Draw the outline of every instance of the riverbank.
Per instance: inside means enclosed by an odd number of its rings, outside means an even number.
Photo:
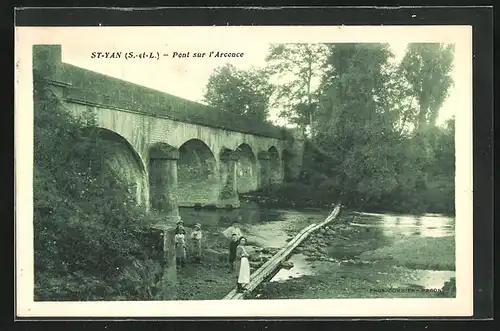
[[[231,270],[228,260],[228,251],[229,239],[224,236],[219,230],[207,229],[203,231],[203,259],[201,264],[196,263],[190,259],[189,240],[188,243],[188,262],[185,267],[179,268],[177,277],[178,281],[177,286],[177,300],[214,300],[221,299],[236,286],[236,282],[237,276],[236,271]],[[250,255],[249,259],[252,272],[257,269],[271,257],[276,251],[276,249],[259,247],[249,239],[247,249]],[[186,227],[186,237],[189,238],[192,228]]]
[[[332,201],[332,197],[325,199],[324,197],[329,195],[317,191],[317,187],[308,185],[298,182],[292,183],[285,183],[266,190],[259,190],[251,193],[240,195],[240,200],[248,202],[253,202],[264,205],[280,208],[286,207],[316,209],[332,209],[336,201]],[[417,215],[423,215],[427,213],[437,213],[454,218],[455,214],[454,209],[445,208],[431,209],[426,208],[421,204],[417,206],[411,206],[389,205],[385,203],[377,204],[361,204],[357,203],[356,205],[349,205],[347,208],[354,208],[353,210],[372,213],[391,213],[396,212]],[[342,210],[346,210],[345,205]]]
[[[310,299],[343,298],[379,298],[412,297],[424,298],[443,297],[446,293],[438,291],[444,282],[454,276],[454,266],[454,237],[431,238],[418,236],[402,237],[387,236],[383,227],[356,226],[380,216],[344,212],[328,226],[316,232],[295,249],[291,259],[297,265],[289,271],[283,271],[275,280],[263,284],[250,295],[249,299]],[[221,299],[235,287],[237,273],[230,270],[228,264],[228,239],[222,235],[225,224],[220,226],[211,226],[203,229],[203,265],[190,263],[178,272],[177,300],[214,300]],[[312,222],[316,223],[324,219],[321,215],[287,212],[286,222],[277,214],[270,219],[267,210],[263,212],[265,221],[240,225],[249,240],[249,245],[251,268],[253,272],[301,230]],[[447,286],[446,297],[454,297],[454,284],[452,279]],[[441,270],[437,272],[432,270],[416,270],[419,268]],[[192,228],[187,225],[188,237]]]
[[[338,299],[349,298],[353,299],[358,298],[440,298],[444,297],[443,292],[439,292],[435,290],[427,290],[418,286],[402,288],[387,287],[387,283],[391,281],[391,277],[394,281],[398,280],[399,275],[392,276],[390,268],[385,273],[374,275],[371,268],[366,268],[361,273],[359,267],[351,268],[333,268],[324,266],[319,275],[306,275],[300,278],[296,278],[281,282],[270,282],[262,284],[260,288],[255,291],[253,299]]]

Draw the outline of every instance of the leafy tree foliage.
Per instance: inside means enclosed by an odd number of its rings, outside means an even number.
[[[151,241],[149,225],[152,221],[136,203],[131,186],[118,177],[102,175],[107,173],[102,160],[106,157],[106,144],[95,129],[95,122],[90,113],[80,117],[74,117],[65,110],[51,91],[36,84],[35,90],[34,133],[34,204],[35,300],[149,300],[161,297],[163,289],[160,282],[162,271],[158,251],[152,248],[155,242]]]
[[[329,45],[327,61],[323,68],[322,82],[317,92],[318,106],[315,112],[315,129],[311,141],[307,144],[302,177],[299,183],[288,183],[274,193],[305,204],[314,203],[328,204],[340,200],[346,205],[360,209],[408,212],[431,212],[454,213],[454,129],[452,120],[444,127],[434,126],[433,116],[425,116],[427,125],[421,125],[421,113],[422,107],[413,87],[417,82],[408,79],[408,67],[390,62],[392,55],[387,44],[336,44]],[[435,80],[433,70],[420,71],[420,81],[443,85],[432,88],[434,101],[423,108],[437,107],[439,98],[435,91],[445,96],[451,83],[447,81]]]
[[[207,104],[224,112],[241,115],[259,121],[264,122],[267,118],[270,102],[270,98],[273,88],[269,81],[269,74],[264,70],[252,68],[248,70],[240,70],[230,64],[216,68],[210,77],[205,91],[204,100]]]
[[[281,115],[290,121],[304,128],[308,125],[312,132],[314,124],[314,117],[318,104],[318,97],[317,90],[325,61],[327,47],[323,44],[302,44],[277,44],[271,45],[269,52],[266,58],[268,69],[271,75],[277,79],[276,86],[276,92],[274,96],[274,106],[281,108]]]
[[[405,56],[402,61],[401,66],[402,72],[409,83],[412,94],[418,102],[419,106],[417,127],[420,128],[427,124],[435,125],[439,110],[448,96],[449,89],[453,83],[451,75],[454,53],[454,45],[446,45],[435,43],[413,43],[408,46]]]
[[[391,147],[396,141],[391,122],[390,113],[385,111],[385,89],[388,65],[388,59],[391,55],[387,45],[373,44],[340,44],[331,46],[329,58],[330,70],[326,71],[322,91],[321,105],[318,114],[318,132],[314,139],[330,156],[335,165],[332,169],[332,177],[335,173],[333,185],[341,190],[347,200],[358,200],[366,202],[378,198],[384,193],[393,190],[397,184],[394,174],[394,165],[395,157]]]

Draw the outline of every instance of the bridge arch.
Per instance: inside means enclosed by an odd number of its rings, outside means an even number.
[[[218,168],[216,159],[210,148],[201,140],[195,138],[184,142],[179,148],[178,173],[178,200],[180,206],[193,206],[197,204],[205,205],[210,204],[214,204],[217,200],[219,192],[219,185],[220,185]]]
[[[236,169],[237,177],[237,189],[238,193],[245,193],[256,190],[258,185],[257,165],[256,156],[251,147],[245,143],[241,143],[235,151],[237,158],[237,164],[236,162],[237,170]]]
[[[110,185],[114,179],[128,186],[128,192],[134,197],[137,204],[149,208],[149,186],[146,167],[142,158],[129,141],[121,135],[114,131],[101,127],[84,128],[84,134],[91,137],[98,146],[89,146],[93,149],[95,160],[95,166],[94,171],[102,185]]]
[[[272,184],[279,183],[281,178],[281,171],[282,165],[279,153],[276,147],[275,146],[271,146],[268,150],[269,156],[269,169],[270,183]]]

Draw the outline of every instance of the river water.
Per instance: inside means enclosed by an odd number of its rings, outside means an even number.
[[[196,210],[189,208],[181,208],[180,212],[185,224],[189,226],[198,222],[202,223],[204,228],[217,231],[221,231],[228,227],[233,219],[241,216],[240,227],[244,234],[252,245],[271,248],[282,248],[291,237],[309,224],[323,221],[330,211],[310,209],[302,210],[268,208],[252,202],[242,202],[241,208],[232,210]],[[415,237],[431,237],[454,236],[454,218],[431,214],[420,216],[410,215],[359,213],[352,213],[356,216],[348,224],[357,235],[361,234],[371,250],[389,245],[401,239]],[[384,264],[359,265],[330,263],[327,268],[338,268],[338,272],[363,273],[368,273],[384,279],[384,275],[391,273],[391,286],[395,287],[410,286],[416,286],[432,289],[441,288],[446,281],[455,276],[455,271],[409,269],[392,265],[390,267]],[[293,278],[316,274],[321,271],[321,267],[310,261],[302,254],[294,254],[289,259],[294,265],[292,269],[279,271],[271,281],[281,282]],[[337,247],[331,250],[331,257],[339,260],[354,258],[367,249],[366,245],[357,249]],[[357,238],[353,233],[353,241]]]

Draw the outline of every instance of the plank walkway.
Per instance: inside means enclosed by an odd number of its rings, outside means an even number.
[[[272,257],[251,275],[249,284],[247,287],[247,293],[252,291],[262,283],[270,279],[278,272],[282,269],[282,262],[286,260],[291,254],[294,249],[312,233],[334,220],[340,212],[340,205],[337,205],[327,218],[323,222],[316,224],[312,224],[302,230],[290,241]],[[230,293],[223,298],[223,300],[240,300],[244,299],[244,293],[238,293],[235,287]]]

